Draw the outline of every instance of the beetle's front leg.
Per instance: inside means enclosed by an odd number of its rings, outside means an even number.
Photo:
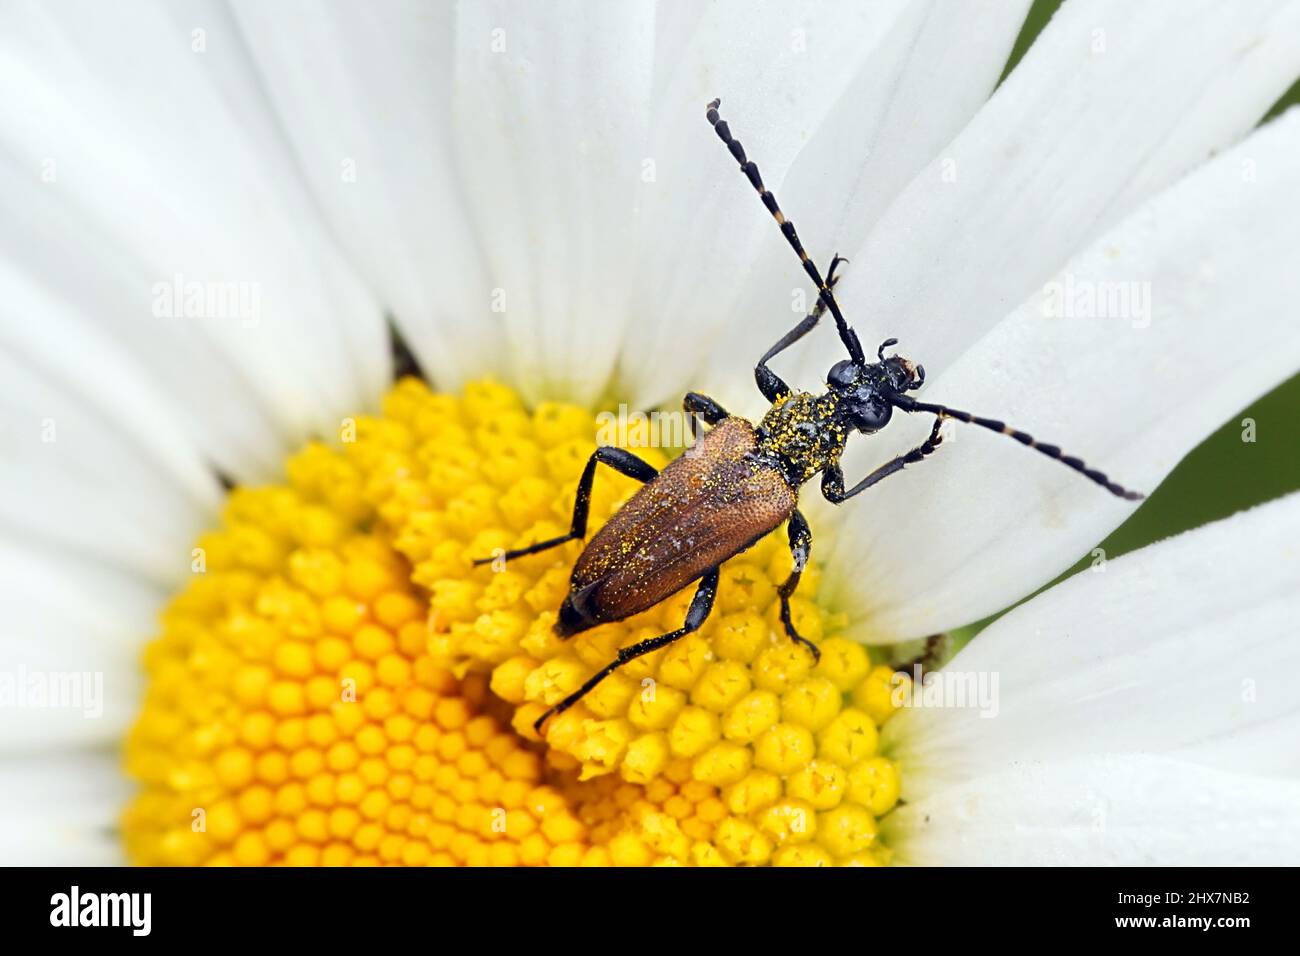
[[[591,491],[597,463],[603,463],[624,475],[646,483],[658,476],[658,470],[631,452],[611,446],[601,446],[590,456],[580,479],[576,493],[570,531],[566,534],[519,549],[508,551],[499,557],[508,560],[533,554],[585,537]],[[496,561],[496,557],[474,559],[475,566]]]
[[[788,533],[793,566],[792,572],[778,590],[781,603],[781,619],[787,634],[791,640],[806,647],[812,653],[815,662],[820,661],[820,650],[811,641],[799,635],[793,623],[789,599],[797,587],[803,570],[807,564],[812,542],[811,530],[806,520],[799,511],[795,510],[792,514],[788,526]]]
[[[768,362],[802,338],[817,325],[826,308],[826,301],[819,297],[812,309],[791,331],[787,333],[762,356],[754,370],[756,384],[767,401],[774,404],[790,393],[791,389],[781,378],[768,367]],[[827,288],[832,290],[838,281],[836,270],[840,264],[849,261],[836,254],[831,263],[827,278]]]
[[[829,502],[838,504],[856,495],[889,476],[903,470],[905,465],[917,463],[935,451],[942,441],[941,429],[943,418],[937,417],[929,437],[920,445],[906,453],[898,456],[878,468],[850,489],[844,490],[844,474],[838,463],[824,468],[821,485],[823,495]]]

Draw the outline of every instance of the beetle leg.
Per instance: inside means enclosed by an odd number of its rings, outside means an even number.
[[[577,690],[549,709],[535,721],[534,727],[540,734],[543,723],[551,717],[565,712],[591,691],[608,676],[624,665],[644,655],[664,647],[699,629],[708,617],[712,610],[719,580],[719,568],[715,567],[705,573],[687,611],[683,626],[678,629],[619,650],[616,659],[595,674]]]
[[[821,304],[819,300],[818,306],[793,329],[785,335],[773,346],[764,355],[754,369],[755,380],[758,388],[766,400],[775,404],[792,391],[785,382],[766,365],[768,361],[800,339],[817,324],[820,314]]]
[[[697,418],[701,418],[710,426],[714,426],[730,416],[726,409],[714,400],[700,393],[694,392],[688,392],[683,398],[683,407],[688,417],[688,421],[693,443],[698,437],[698,425]]]
[[[795,510],[792,514],[788,526],[788,533],[794,569],[778,591],[781,603],[781,619],[787,634],[791,640],[806,647],[812,653],[815,662],[820,661],[820,651],[812,642],[798,634],[792,620],[789,599],[796,589],[810,553],[812,541],[811,530],[806,520],[799,511]]]
[[[799,340],[817,325],[826,308],[825,302],[819,298],[812,309],[798,325],[785,335],[766,352],[759,361],[754,371],[756,383],[760,391],[768,401],[774,404],[782,398],[790,393],[790,388],[783,380],[768,368],[767,363],[777,355]],[[837,255],[833,259],[828,273],[827,286],[833,288],[838,281],[836,270],[840,263],[849,261]]]
[[[889,665],[897,672],[913,675],[918,667],[923,671],[933,669],[936,662],[947,656],[951,649],[951,641],[948,634],[941,633],[926,637],[922,652],[908,661]]]
[[[642,482],[648,482],[658,475],[658,470],[630,452],[610,446],[600,446],[589,458],[578,484],[571,521],[571,529],[567,534],[533,544],[524,548],[508,551],[501,558],[508,560],[537,553],[585,537],[591,490],[597,463],[605,464],[622,474]],[[496,556],[473,560],[474,565],[481,565],[493,562]]]
[[[857,484],[845,492],[843,484],[844,478],[841,468],[837,465],[828,466],[824,471],[821,485],[823,494],[828,501],[837,504],[863,491],[889,476],[902,470],[905,465],[918,462],[935,451],[942,441],[940,430],[944,419],[937,417],[929,437],[920,445],[908,452],[895,458],[876,469]]]

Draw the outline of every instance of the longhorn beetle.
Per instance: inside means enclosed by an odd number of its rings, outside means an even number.
[[[555,632],[563,638],[646,610],[698,580],[698,586],[680,628],[619,650],[615,659],[539,718],[534,725],[539,734],[546,719],[567,710],[618,668],[699,629],[712,611],[721,563],[746,550],[786,521],[794,568],[778,591],[785,634],[819,660],[819,649],[795,630],[789,603],[809,556],[812,532],[797,506],[798,489],[820,471],[822,493],[830,503],[841,503],[933,453],[941,443],[940,425],[949,418],[999,432],[1064,464],[1121,498],[1135,501],[1145,496],[1125,489],[1082,461],[1003,423],[907,395],[924,384],[924,368],[898,355],[884,355],[898,340],[887,338],[876,351],[877,362],[867,362],[856,332],[847,323],[832,292],[842,257],[834,256],[825,281],[743,148],[720,117],[716,98],[707,106],[706,117],[772,215],[819,292],[814,309],[761,356],[754,370],[757,386],[771,406],[757,425],[730,414],[714,399],[691,391],[682,402],[696,438],[696,415],[711,427],[691,454],[678,457],[660,472],[627,450],[602,445],[591,455],[579,480],[569,533],[504,554],[507,561],[585,538],[591,488],[598,463],[645,483],[586,545],[572,569],[570,591],[558,611]],[[936,416],[928,439],[882,465],[846,491],[839,460],[851,432],[874,433],[889,423],[894,410]],[[794,391],[767,364],[813,329],[828,309],[849,357],[831,366],[823,394]]]

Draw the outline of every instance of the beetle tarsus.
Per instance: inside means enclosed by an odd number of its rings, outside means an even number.
[[[642,656],[660,649],[699,629],[712,611],[720,575],[718,567],[713,567],[703,575],[686,614],[683,626],[675,630],[620,649],[614,661],[607,665],[586,681],[582,686],[546,711],[534,723],[534,728],[540,735],[545,721],[568,710],[617,669]]]
[[[797,587],[803,571],[807,565],[812,543],[811,529],[801,512],[794,510],[788,523],[788,534],[793,566],[792,572],[778,590],[781,606],[781,619],[787,635],[793,642],[808,648],[814,659],[814,665],[820,662],[820,650],[814,643],[799,634],[793,622],[790,604],[790,599]]]
[[[498,560],[505,562],[518,558],[541,552],[561,545],[577,539],[571,534],[555,537],[523,548],[506,551],[502,555],[476,559],[473,559],[473,566],[479,566],[492,563]]]
[[[811,654],[814,660],[814,667],[820,662],[821,656],[820,649],[810,640],[801,636],[796,633],[790,633],[789,635],[793,641],[805,647]]]

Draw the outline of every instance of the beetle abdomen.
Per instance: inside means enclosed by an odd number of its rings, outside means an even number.
[[[797,504],[796,494],[776,468],[755,458],[756,442],[753,426],[743,419],[729,418],[718,424],[695,445],[639,490],[589,542],[573,567],[570,594],[560,612],[557,631],[569,635],[604,622],[620,620],[651,607],[700,578],[705,572],[744,550],[787,520]]]

